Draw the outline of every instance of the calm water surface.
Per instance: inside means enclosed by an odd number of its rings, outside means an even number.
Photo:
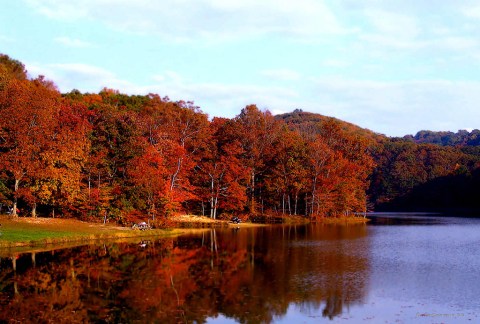
[[[193,323],[316,323],[320,322],[377,323],[480,323],[480,219],[453,218],[410,214],[376,214],[369,225],[334,226],[328,225],[288,226],[211,230],[202,234],[142,242],[97,244],[57,250],[20,253],[13,251],[0,251],[0,322],[36,322]]]

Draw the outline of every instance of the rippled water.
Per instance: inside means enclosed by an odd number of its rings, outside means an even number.
[[[407,214],[381,214],[372,216],[370,225],[316,225],[210,230],[200,234],[167,239],[128,243],[104,243],[50,251],[37,250],[33,253],[17,253],[13,251],[0,251],[0,321],[39,322],[82,322],[233,323],[237,322],[262,323],[372,322],[377,323],[474,323],[480,321],[480,220]]]

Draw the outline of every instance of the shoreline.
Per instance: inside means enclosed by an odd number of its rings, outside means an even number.
[[[51,218],[37,218],[23,217],[15,218],[5,215],[0,215],[0,250],[31,247],[37,247],[68,244],[72,243],[75,245],[85,244],[89,242],[108,240],[119,240],[173,237],[190,233],[200,232],[204,230],[199,228],[179,228],[153,229],[144,231],[138,230],[133,230],[129,227],[123,227],[105,224],[91,223],[71,219]]]
[[[291,225],[299,225],[311,223],[349,225],[366,223],[370,220],[362,217],[334,218],[323,218],[312,221],[299,216],[285,216],[281,218],[282,223],[277,222],[279,218],[270,218],[271,222],[260,223],[244,222],[237,224],[232,223],[226,220],[213,220],[207,217],[190,215],[177,216],[172,219],[176,225],[174,228],[154,229],[144,231],[134,230],[128,227],[123,227],[106,224],[90,223],[72,219],[52,218],[37,218],[23,217],[15,218],[5,215],[0,215],[0,250],[58,246],[66,245],[75,246],[92,242],[106,240],[110,241],[174,237],[191,233],[198,233],[213,228],[250,228],[271,226],[276,224]]]

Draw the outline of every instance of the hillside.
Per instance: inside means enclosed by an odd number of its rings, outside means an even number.
[[[292,127],[298,129],[303,133],[321,133],[326,124],[332,123],[336,125],[346,133],[359,138],[369,145],[368,151],[375,162],[375,167],[369,177],[370,181],[368,192],[370,210],[399,210],[450,211],[473,212],[480,209],[480,204],[477,200],[480,184],[480,162],[479,131],[440,132],[422,131],[413,136],[406,136],[402,138],[390,138],[355,125],[338,119],[317,114],[295,110],[294,112],[276,116],[277,119],[284,121]]]
[[[358,126],[354,124],[332,117],[310,112],[305,112],[299,108],[290,113],[276,115],[275,118],[295,127],[303,132],[319,131],[324,123],[335,123],[341,130],[350,135],[362,137],[362,138],[379,142],[386,140],[386,136]]]

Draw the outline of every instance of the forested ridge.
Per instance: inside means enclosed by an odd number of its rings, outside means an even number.
[[[370,182],[367,192],[368,196],[368,210],[385,211],[425,211],[467,213],[471,214],[480,211],[480,144],[479,130],[466,131],[462,129],[456,133],[447,132],[420,131],[415,135],[408,135],[401,138],[395,137],[391,138],[334,118],[297,110],[291,113],[282,115],[276,117],[299,129],[311,129],[326,123],[336,123],[345,133],[363,138],[368,144],[367,152],[373,158],[375,166],[368,178]]]
[[[455,182],[460,190],[473,190],[478,179],[478,152],[460,147],[443,147],[432,144],[418,144],[407,138],[393,139],[336,119],[297,110],[289,114],[275,116],[252,105],[245,106],[235,118],[210,118],[192,102],[174,101],[156,94],[128,95],[106,88],[98,93],[82,93],[76,90],[61,95],[54,83],[42,77],[30,80],[23,64],[5,55],[0,55],[0,202],[4,210],[11,205],[13,214],[74,217],[91,221],[110,220],[125,223],[142,216],[162,224],[174,213],[193,213],[216,217],[271,215],[300,215],[310,218],[342,216],[375,208],[393,208],[403,204],[412,204],[411,195],[424,186],[423,194],[436,181]]]

